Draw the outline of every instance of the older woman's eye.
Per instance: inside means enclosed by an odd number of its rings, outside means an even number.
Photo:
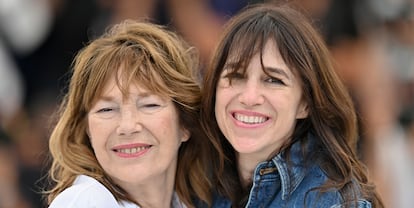
[[[152,103],[150,104],[146,104],[141,107],[148,108],[158,108],[162,106],[160,104]]]
[[[105,113],[113,111],[113,109],[111,108],[104,108],[100,109],[96,112],[99,113]]]
[[[148,114],[152,114],[160,111],[165,105],[163,105],[160,103],[142,103],[138,104],[138,110],[143,113]]]
[[[116,114],[117,116],[117,112],[119,112],[119,109],[115,107],[102,107],[104,108],[99,108],[95,111],[93,111],[96,116],[100,118],[107,119],[113,118]]]
[[[136,104],[139,111],[146,114],[150,114],[155,113],[159,111],[167,105],[166,100],[161,97],[157,95],[147,95],[149,96],[142,97],[138,99]]]

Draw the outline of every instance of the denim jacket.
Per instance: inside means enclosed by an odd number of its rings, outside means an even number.
[[[260,208],[264,207],[279,208],[301,208],[305,207],[326,208],[341,208],[342,198],[340,194],[337,190],[321,193],[317,191],[309,191],[314,188],[321,186],[327,180],[327,176],[323,170],[315,163],[305,167],[303,163],[303,158],[301,151],[300,143],[298,142],[292,145],[291,154],[291,163],[289,167],[282,153],[277,155],[271,161],[263,162],[257,165],[253,175],[253,185],[250,192],[246,208]],[[231,208],[231,202],[226,198],[216,195],[213,202],[213,207],[218,208]],[[370,208],[371,204],[366,199],[358,199],[357,208]],[[355,193],[359,193],[358,189]],[[315,139],[311,137],[309,139]]]

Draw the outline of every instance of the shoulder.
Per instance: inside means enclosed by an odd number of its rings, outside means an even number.
[[[339,190],[333,188],[329,190],[325,191],[321,191],[315,188],[322,186],[328,179],[327,174],[318,166],[312,166],[307,173],[300,186],[298,187],[297,194],[301,195],[303,196],[299,198],[303,198],[306,204],[308,204],[312,207],[313,206],[327,208],[341,208],[346,207],[342,196]],[[357,198],[355,204],[351,204],[351,208],[371,208],[371,203],[363,198]],[[355,185],[355,193],[361,193],[357,185]]]
[[[108,208],[119,207],[119,206],[116,200],[109,190],[95,179],[84,175],[79,175],[72,186],[66,189],[57,196],[52,202],[49,208],[55,208],[66,207],[71,208],[84,207],[86,208],[91,207]]]

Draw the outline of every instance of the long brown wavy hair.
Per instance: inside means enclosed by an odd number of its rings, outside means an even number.
[[[293,72],[301,81],[303,94],[303,98],[307,104],[309,113],[307,118],[298,121],[291,139],[283,146],[282,151],[289,152],[292,144],[298,141],[304,145],[308,134],[315,135],[317,152],[306,152],[305,163],[316,161],[326,173],[329,179],[325,184],[317,188],[321,193],[333,189],[338,190],[347,204],[357,203],[358,195],[370,201],[374,207],[383,207],[382,203],[373,185],[368,179],[365,167],[358,159],[356,153],[356,142],[358,137],[357,116],[349,93],[336,73],[328,50],[320,35],[303,15],[286,5],[260,4],[248,7],[230,20],[227,24],[223,35],[215,51],[209,67],[205,74],[203,82],[202,109],[202,124],[216,150],[213,165],[215,184],[217,191],[231,200],[234,206],[244,206],[247,192],[243,191],[238,174],[235,151],[221,132],[216,122],[215,111],[216,91],[218,82],[227,60],[231,56],[238,65],[233,68],[236,70],[245,69],[253,56],[258,53],[263,54],[263,48],[267,41],[271,40],[275,42],[284,61]]]
[[[136,83],[150,91],[171,98],[178,112],[180,125],[191,133],[190,139],[182,144],[179,150],[175,189],[182,201],[189,207],[193,207],[192,199],[196,197],[210,204],[210,184],[204,168],[203,155],[206,139],[201,128],[199,119],[201,96],[200,88],[196,78],[198,68],[197,53],[175,34],[163,27],[147,22],[137,22],[129,20],[114,26],[103,35],[92,41],[77,54],[72,65],[72,75],[68,90],[57,114],[57,123],[50,137],[49,147],[52,158],[52,164],[48,175],[55,185],[46,191],[49,203],[61,192],[70,186],[78,175],[83,174],[95,178],[109,189],[117,200],[125,200],[134,202],[128,193],[112,181],[99,164],[95,156],[86,132],[87,126],[86,117],[95,100],[102,92],[103,86],[110,77],[116,75],[122,66],[122,78],[127,83],[119,88],[126,92],[130,84]]]

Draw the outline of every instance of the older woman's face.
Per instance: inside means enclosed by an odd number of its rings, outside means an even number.
[[[250,156],[259,160],[264,160],[281,147],[286,140],[292,135],[297,119],[305,118],[307,114],[306,104],[302,101],[302,91],[300,83],[298,79],[287,66],[283,60],[274,42],[269,40],[265,46],[263,53],[263,62],[267,75],[262,69],[260,62],[260,57],[257,53],[249,63],[245,76],[241,73],[229,73],[232,66],[231,58],[228,60],[219,80],[216,93],[215,113],[218,124],[221,130],[226,138],[240,155]],[[231,86],[228,78],[232,78]]]
[[[88,114],[88,129],[91,143],[98,161],[107,174],[122,187],[127,190],[134,186],[151,184],[162,182],[167,178],[171,178],[174,180],[178,151],[181,143],[189,139],[189,133],[179,125],[178,113],[173,103],[170,99],[165,99],[150,92],[136,85],[130,85],[128,97],[124,97],[117,85],[113,77],[105,86],[103,92]]]

